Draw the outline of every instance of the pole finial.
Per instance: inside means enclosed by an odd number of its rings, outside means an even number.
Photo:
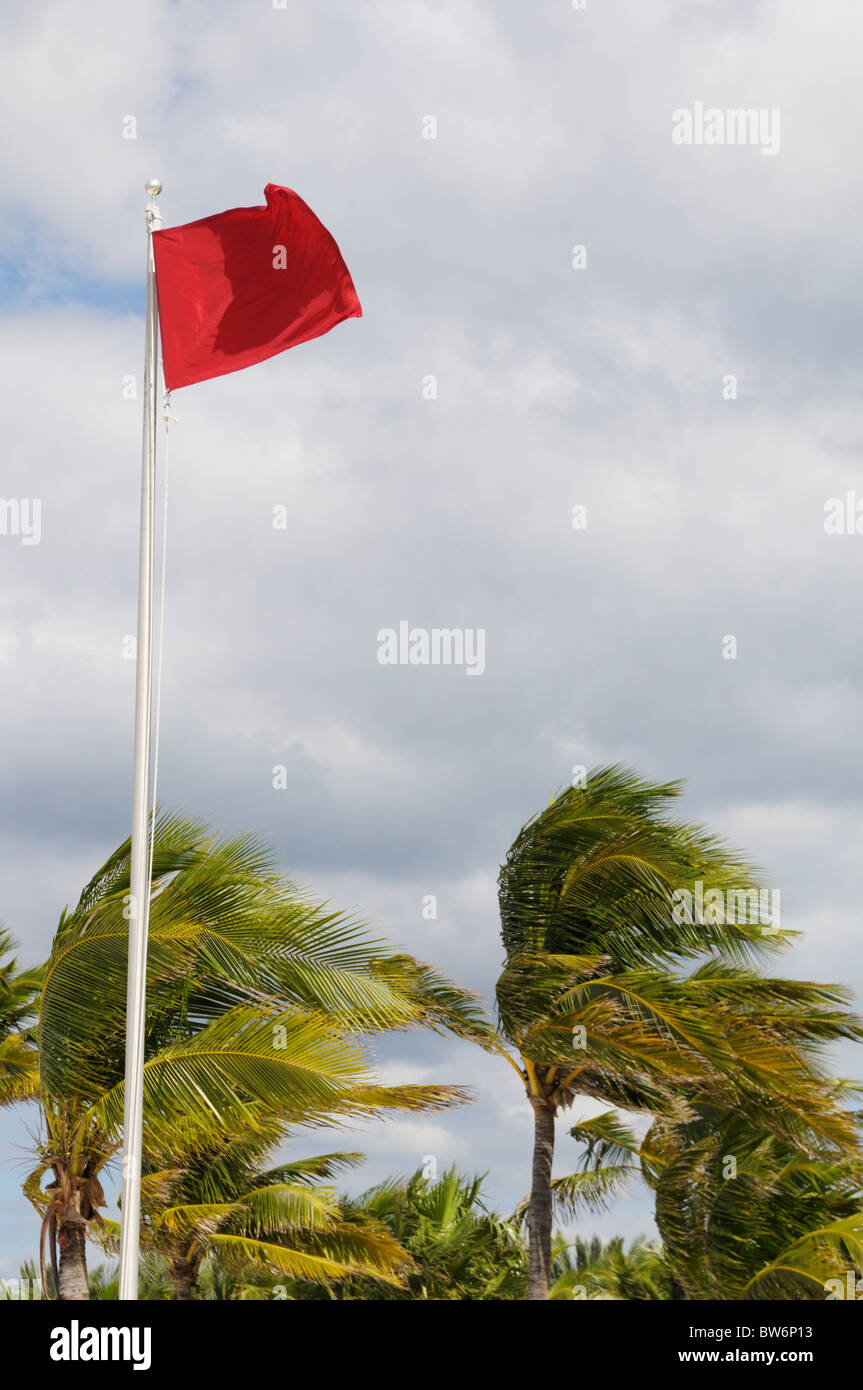
[[[160,194],[162,190],[162,184],[160,180],[156,178],[150,178],[145,185],[145,190],[150,197],[154,198]]]

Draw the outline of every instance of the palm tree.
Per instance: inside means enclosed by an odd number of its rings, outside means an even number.
[[[863,1270],[863,1154],[853,1141],[842,1151],[820,1139],[811,1139],[808,1152],[745,1115],[702,1103],[682,1124],[657,1119],[641,1140],[611,1111],[575,1126],[572,1135],[587,1146],[580,1177],[621,1166],[638,1168],[655,1199],[656,1218],[671,1279],[671,1297],[678,1299],[824,1299],[827,1281]],[[553,1196],[568,1199],[569,1178],[558,1180]]]
[[[166,1261],[148,1251],[143,1251],[139,1268],[138,1301],[169,1301],[174,1293]],[[115,1265],[99,1265],[88,1273],[89,1299],[100,1301],[119,1301],[119,1267]]]
[[[11,1104],[28,1098],[35,1094],[38,1083],[37,1054],[33,1045],[31,1027],[37,1011],[42,972],[35,970],[19,970],[17,960],[12,954],[17,945],[8,930],[0,929],[0,1104]]]
[[[264,1117],[230,1133],[184,1149],[177,1145],[170,1170],[145,1172],[142,1184],[142,1249],[162,1259],[177,1300],[187,1301],[199,1295],[199,1277],[205,1260],[247,1283],[253,1277],[301,1278],[324,1284],[350,1276],[365,1276],[399,1286],[408,1258],[384,1226],[358,1226],[344,1219],[334,1190],[322,1182],[363,1161],[362,1153],[330,1153],[267,1167],[264,1162],[284,1134],[284,1126],[276,1119]],[[113,1251],[119,1246],[120,1224],[106,1222],[101,1239]]]
[[[748,1074],[715,1072],[689,1086],[680,1096],[686,1107],[678,1116],[657,1116],[640,1142],[614,1111],[579,1123],[570,1133],[586,1146],[580,1172],[553,1183],[553,1199],[570,1209],[580,1190],[601,1194],[638,1171],[655,1196],[656,1215],[676,1299],[770,1297],[822,1297],[825,1280],[860,1264],[863,1256],[863,1161],[858,1116],[849,1106],[861,1088],[832,1078],[827,1067],[829,1045],[841,1039],[861,1040],[861,1021],[848,1011],[849,991],[840,986],[777,978],[710,960],[694,971],[686,983],[695,1003],[718,1013],[733,1047],[755,1027],[770,1043]]]
[[[167,1170],[176,1151],[206,1144],[236,1127],[276,1118],[283,1127],[325,1123],[389,1109],[427,1110],[462,1102],[468,1093],[451,1086],[383,1086],[377,1083],[358,1039],[363,1033],[423,1026],[481,1040],[488,1027],[475,1000],[420,963],[370,938],[361,923],[313,900],[279,875],[268,849],[252,836],[221,841],[199,822],[163,815],[155,825],[148,970],[148,1001],[144,1078],[145,1147],[150,1165]],[[89,882],[74,910],[63,912],[44,973],[39,1018],[39,1099],[43,1124],[39,1165],[24,1187],[42,1217],[41,1249],[48,1245],[60,1299],[87,1298],[85,1243],[88,1227],[102,1225],[102,1170],[120,1150],[123,1100],[129,851],[127,840]],[[54,1179],[43,1189],[42,1178],[50,1170]]]
[[[554,1280],[549,1297],[553,1300],[570,1300],[579,1298],[623,1301],[648,1301],[667,1300],[669,1296],[669,1278],[667,1265],[661,1245],[642,1236],[633,1239],[627,1251],[622,1237],[618,1236],[606,1242],[595,1236],[588,1240],[577,1237],[571,1245],[563,1234],[557,1233],[552,1242],[552,1272]]]
[[[388,1180],[356,1198],[342,1198],[341,1208],[344,1219],[361,1229],[386,1229],[410,1258],[401,1286],[352,1277],[331,1288],[329,1296],[340,1299],[369,1299],[427,1301],[497,1301],[523,1298],[526,1284],[526,1259],[516,1220],[504,1220],[489,1209],[482,1196],[482,1178],[462,1174],[452,1167],[433,1179],[419,1171],[409,1178]],[[325,1296],[319,1288],[301,1284],[295,1287],[295,1297],[310,1298]]]
[[[758,880],[751,866],[708,831],[671,818],[667,807],[682,791],[679,783],[655,785],[619,766],[594,770],[582,786],[565,789],[517,835],[499,875],[499,901],[506,962],[496,990],[502,1042],[517,1051],[509,1060],[520,1075],[534,1115],[534,1144],[529,1219],[530,1299],[547,1299],[551,1280],[552,1176],[556,1117],[578,1094],[672,1118],[685,1113],[685,1096],[697,1082],[723,1073],[742,1094],[789,1086],[801,1094],[810,1080],[805,1060],[753,1017],[736,1017],[729,1033],[735,990],[730,976],[710,989],[674,974],[680,962],[710,953],[723,962],[736,963],[776,948],[785,939],[777,925],[734,910]],[[710,912],[676,911],[684,891],[696,901],[699,881],[712,891]]]

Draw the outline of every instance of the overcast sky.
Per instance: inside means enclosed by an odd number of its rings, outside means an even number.
[[[825,503],[862,488],[860,148],[863,14],[855,0],[587,0],[315,0],[186,0],[130,6],[83,0],[6,8],[0,24],[0,82],[13,135],[0,155],[3,432],[0,496],[41,501],[41,541],[0,534],[2,706],[0,914],[34,962],[45,954],[60,911],[129,829],[134,664],[122,655],[135,621],[141,400],[124,399],[124,379],[142,373],[145,179],[158,174],[165,226],[261,201],[267,181],[295,188],[337,237],[365,315],[263,365],[174,393],[171,437],[169,574],[159,799],[228,831],[254,827],[275,839],[288,872],[475,989],[490,995],[501,961],[494,880],[515,832],[579,766],[625,759],[652,777],[689,779],[685,809],[743,845],[781,891],[783,924],[804,932],[783,970],[862,987],[857,896],[861,831],[860,535],[825,532]],[[477,1104],[442,1116],[381,1124],[347,1141],[371,1155],[355,1186],[435,1160],[487,1173],[490,1198],[507,1211],[529,1186],[531,1116],[507,1066],[439,1038],[410,1038],[384,1049],[388,1076],[475,1084]],[[485,668],[379,665],[377,633],[400,624],[485,630]],[[28,1125],[0,1118],[0,1275],[37,1250],[38,1222],[21,1196]],[[675,144],[674,111],[764,111],[773,144]],[[635,1194],[586,1228],[632,1235],[649,1228],[649,1205]],[[568,1172],[576,1150],[562,1138],[556,1171]],[[421,915],[427,894],[438,898],[437,921]]]

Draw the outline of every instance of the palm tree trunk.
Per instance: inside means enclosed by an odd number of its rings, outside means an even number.
[[[57,1296],[60,1301],[74,1301],[89,1300],[89,1292],[86,1261],[86,1224],[62,1220],[58,1223],[57,1240],[59,1251],[59,1263]]]
[[[185,1252],[169,1256],[170,1275],[176,1301],[191,1301],[197,1284],[197,1279],[199,1260],[186,1258]]]
[[[533,1101],[535,1125],[531,1192],[529,1206],[529,1274],[528,1297],[531,1301],[548,1299],[551,1276],[552,1213],[551,1182],[555,1135],[555,1113],[542,1098]]]

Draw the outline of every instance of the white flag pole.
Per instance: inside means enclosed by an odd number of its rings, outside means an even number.
[[[141,490],[132,813],[124,1114],[124,1135],[119,1292],[120,1300],[137,1300],[139,1250],[147,939],[150,890],[150,744],[152,688],[152,632],[158,355],[158,318],[152,233],[162,225],[156,202],[162,184],[154,178],[147,183],[147,256],[142,474]]]

